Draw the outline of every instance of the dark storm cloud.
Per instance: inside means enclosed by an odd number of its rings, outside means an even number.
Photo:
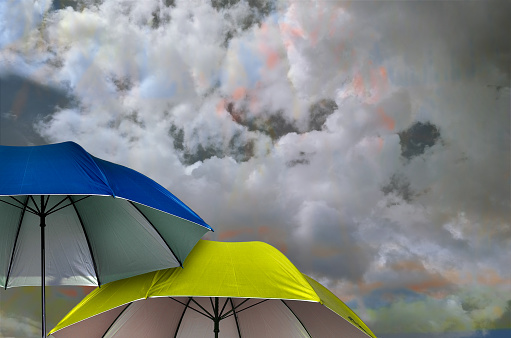
[[[423,73],[416,74],[415,80],[418,84],[442,80],[444,78],[458,80],[477,77],[489,82],[497,81],[501,85],[509,85],[511,75],[509,65],[511,54],[511,41],[508,33],[511,29],[511,24],[507,15],[511,10],[511,2],[496,0],[494,1],[408,1],[354,1],[349,3],[349,12],[354,14],[360,27],[377,27],[383,38],[371,52],[376,59],[390,57],[398,55],[403,57],[406,63],[418,66],[415,70]],[[414,80],[413,76],[407,79],[404,75],[397,81],[410,82],[404,85],[413,85]],[[426,71],[439,71],[438,77],[425,78]],[[438,61],[445,65],[442,69],[432,69]],[[502,73],[501,77],[495,71]]]
[[[33,127],[39,121],[51,116],[58,107],[65,107],[70,105],[72,101],[68,94],[61,90],[49,87],[14,74],[4,74],[0,76],[0,144],[7,145],[36,145],[48,143]]]

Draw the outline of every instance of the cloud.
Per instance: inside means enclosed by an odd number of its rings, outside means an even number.
[[[48,142],[75,140],[97,156],[135,168],[168,187],[216,229],[208,238],[224,240],[264,240],[283,250],[302,271],[317,276],[342,297],[348,298],[382,332],[407,322],[429,331],[475,328],[474,324],[498,320],[499,294],[504,302],[511,275],[506,268],[511,240],[509,78],[510,43],[506,34],[508,2],[340,2],[334,1],[244,2],[132,1],[112,0],[100,2],[86,2],[52,11],[43,5],[45,19],[32,19],[22,35],[16,35],[22,28],[17,22],[2,41],[1,59],[17,66],[12,69],[38,83],[59,88],[75,99],[70,106],[60,106],[36,121],[37,132]],[[494,293],[477,293],[476,286],[495,287]],[[18,7],[31,15],[35,7]]]
[[[0,6],[0,15],[2,19],[0,26],[0,48],[7,48],[18,43],[22,40],[26,39],[42,21],[52,2],[50,0],[30,1],[23,1],[17,1],[3,2]]]
[[[18,287],[20,288],[0,289],[0,296],[1,308],[0,313],[0,337],[34,337],[41,334],[41,305],[40,301],[41,293],[39,287]],[[46,293],[46,319],[48,331],[60,321],[66,313],[72,309],[78,302],[94,289],[93,287],[66,286],[57,288],[47,288]]]
[[[0,312],[0,321],[1,325],[0,330],[0,337],[9,337],[24,336],[28,337],[31,336],[35,336],[40,333],[41,329],[39,323],[29,318],[25,317],[11,317]]]
[[[441,299],[428,298],[420,300],[409,301],[402,299],[393,302],[388,306],[377,309],[368,310],[369,316],[373,318],[372,327],[376,331],[383,333],[401,332],[416,333],[427,333],[456,332],[463,337],[470,337],[475,330],[488,328],[488,321],[499,320],[506,310],[506,301],[501,298],[504,294],[489,288],[471,288]],[[400,322],[395,322],[398,317]]]
[[[16,145],[37,144],[43,144],[47,142],[34,130],[34,120],[38,120],[46,117],[54,113],[55,107],[65,107],[71,105],[72,99],[65,92],[54,87],[41,84],[38,82],[17,75],[10,74],[0,75],[0,86],[1,90],[0,97],[0,137],[2,144]]]

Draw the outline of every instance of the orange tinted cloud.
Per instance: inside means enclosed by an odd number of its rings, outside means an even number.
[[[479,272],[477,276],[477,281],[481,284],[487,285],[490,286],[495,286],[505,284],[510,284],[511,282],[511,278],[507,278],[507,279],[502,278],[496,270],[489,268],[488,268]]]
[[[218,240],[220,241],[236,237],[245,233],[251,233],[252,231],[252,229],[240,229],[238,230],[229,230],[221,231],[218,235]]]
[[[279,56],[277,52],[273,50],[268,50],[266,60],[266,66],[270,69],[274,68],[279,61]]]
[[[382,119],[385,126],[388,130],[393,131],[395,127],[395,123],[394,119],[393,119],[384,112],[383,108],[379,107],[378,106],[377,112],[381,119]]]
[[[388,86],[388,82],[387,73],[386,69],[382,66],[378,67],[380,68],[375,69],[375,68],[371,69],[370,77],[371,85],[371,92],[372,90],[370,102],[373,103],[379,101],[386,91]]]
[[[353,86],[355,93],[356,94],[362,96],[365,92],[366,91],[363,78],[360,73],[356,73],[353,79]]]
[[[432,276],[432,277],[423,281],[406,286],[411,290],[418,293],[430,293],[432,290],[444,288],[450,285],[452,285],[447,280],[440,276]]]
[[[225,106],[226,102],[224,99],[221,99],[216,106],[216,111],[217,115],[221,115],[224,110],[225,110]]]
[[[444,290],[453,284],[452,280],[449,279],[440,274],[436,273],[433,274],[425,268],[422,262],[411,260],[404,260],[392,264],[388,267],[395,271],[410,272],[418,273],[421,276],[420,281],[414,281],[402,286],[417,293],[424,293],[437,298],[444,298],[442,297],[448,293]]]
[[[337,9],[337,11],[332,12],[329,19],[329,36],[332,37],[333,37],[336,31],[335,28],[335,24],[337,21],[340,13]]]
[[[312,251],[312,255],[315,257],[325,258],[333,256],[335,256],[341,253],[340,249],[336,247],[330,247],[318,246],[314,246],[311,251]]]
[[[397,271],[425,271],[424,265],[421,262],[409,260],[403,260],[405,261],[401,261],[391,264],[390,267],[391,269]]]
[[[281,31],[286,33],[292,37],[295,38],[304,38],[305,34],[303,30],[300,28],[296,27],[292,27],[291,25],[284,23],[280,23],[280,27]]]
[[[279,26],[281,32],[283,37],[283,43],[286,48],[291,48],[294,44],[294,40],[298,38],[304,38],[305,34],[303,30],[301,28],[293,27],[291,25],[284,23],[280,23]]]
[[[384,144],[384,142],[383,138],[379,137],[378,136],[377,142],[378,142],[377,146],[378,148],[378,152],[381,152],[383,148]]]
[[[266,58],[265,64],[268,69],[272,69],[273,68],[278,64],[279,60],[279,53],[275,49],[270,47],[266,44],[264,42],[259,45],[259,48]]]
[[[380,67],[379,68],[380,75],[382,79],[383,80],[385,84],[386,83],[388,82],[388,78],[386,68],[382,66]]]
[[[78,293],[76,289],[72,289],[63,288],[59,289],[59,293],[60,293],[68,297],[73,298],[78,296]]]
[[[288,250],[287,245],[284,243],[279,243],[275,245],[274,245],[278,250],[284,254],[286,254]]]
[[[258,229],[258,235],[266,235],[270,233],[270,228],[267,226],[260,226]]]
[[[239,100],[245,97],[247,92],[245,88],[243,87],[239,87],[235,89],[232,95],[232,98],[235,100]]]
[[[358,288],[362,294],[365,294],[370,293],[375,290],[380,288],[383,287],[384,284],[382,282],[366,283],[362,281],[361,281],[357,283]]]

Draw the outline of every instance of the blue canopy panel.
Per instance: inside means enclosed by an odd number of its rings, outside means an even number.
[[[132,169],[94,157],[73,141],[49,145],[24,147],[8,146],[0,146],[0,157],[1,161],[0,170],[0,196],[31,195],[107,195],[123,198],[176,216],[195,223],[212,230],[197,214],[166,189],[148,177]]]

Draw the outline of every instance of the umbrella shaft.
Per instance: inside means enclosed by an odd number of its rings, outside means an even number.
[[[44,338],[46,335],[46,327],[45,304],[45,231],[44,233],[45,225],[45,216],[41,214],[40,218],[41,238],[41,285],[42,307],[42,337]]]
[[[215,314],[214,321],[214,328],[215,338],[218,338],[219,334],[219,323],[221,319],[220,320],[219,308],[219,304],[218,297],[215,297],[214,316]]]
[[[218,338],[219,334],[219,321],[220,321],[219,319],[215,319],[214,322],[214,328],[215,338]]]

